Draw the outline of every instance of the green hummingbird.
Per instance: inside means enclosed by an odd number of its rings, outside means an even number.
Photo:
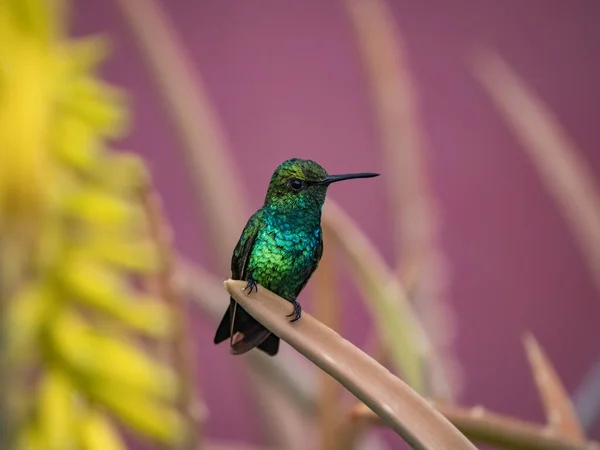
[[[322,208],[329,184],[347,179],[377,177],[377,173],[360,173],[337,175],[329,175],[326,170],[314,161],[294,158],[282,162],[272,175],[263,206],[250,217],[233,252],[231,263],[231,279],[247,281],[246,289],[249,293],[257,289],[257,283],[293,304],[293,312],[287,316],[293,322],[300,319],[302,310],[297,298],[316,269],[323,253],[321,221]],[[215,345],[230,338],[230,350],[232,354],[243,354],[256,347],[272,356],[277,354],[279,347],[279,338],[258,322],[230,297],[230,304],[221,321],[214,338]]]

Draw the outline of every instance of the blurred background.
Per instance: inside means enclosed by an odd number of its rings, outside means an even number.
[[[283,416],[292,409],[276,386],[265,387],[256,381],[262,362],[230,355],[227,345],[212,344],[216,323],[228,305],[228,297],[218,284],[229,277],[228,259],[246,220],[263,203],[270,176],[279,163],[291,157],[316,160],[331,173],[374,171],[383,175],[371,181],[334,185],[327,197],[346,213],[390,269],[414,288],[420,319],[438,349],[444,375],[437,394],[465,407],[480,405],[495,412],[537,423],[545,420],[521,338],[531,331],[561,378],[591,439],[600,439],[597,412],[600,378],[593,368],[600,360],[600,258],[599,221],[600,139],[597,122],[600,115],[600,3],[593,0],[559,1],[387,0],[371,12],[357,0],[260,1],[174,0],[160,2],[161,14],[179,43],[198,90],[190,95],[211,111],[208,119],[204,109],[188,109],[188,135],[176,126],[177,104],[168,102],[178,92],[158,75],[161,69],[174,64],[160,42],[163,32],[149,25],[141,39],[141,8],[148,2],[72,2],[72,36],[105,33],[114,44],[100,77],[127,91],[133,121],[128,135],[117,145],[144,158],[172,230],[175,252],[211,278],[211,288],[195,283],[201,294],[194,296],[183,282],[190,328],[194,381],[206,408],[205,438],[248,445],[285,447],[291,436],[303,440],[295,448],[317,448],[319,426],[311,419],[283,419],[275,442],[267,408]],[[324,244],[335,270],[336,310],[324,320],[357,346],[372,354],[377,324],[350,265],[342,259],[331,234]],[[206,172],[196,172],[194,158],[183,149],[194,141],[190,128],[204,134],[208,123],[219,131],[202,143],[210,147],[203,161],[221,144],[235,172],[214,170],[220,182],[196,196]],[[324,388],[316,370],[285,343],[273,364],[291,367],[301,388],[313,395]],[[219,254],[211,228],[215,206],[208,199],[232,208],[230,228],[221,245],[229,253]],[[367,433],[362,449],[405,449],[394,433],[380,428]],[[318,306],[318,273],[298,300],[311,315],[329,314]],[[243,196],[231,204],[220,188],[234,185]],[[348,411],[354,403],[345,394],[342,402]]]
[[[482,2],[463,0],[451,2],[429,0],[420,2],[388,1],[404,42],[405,59],[413,79],[424,150],[427,156],[427,177],[440,210],[440,241],[448,284],[444,299],[453,312],[455,358],[462,364],[462,404],[481,404],[496,411],[534,420],[543,417],[521,345],[522,333],[532,330],[546,350],[570,393],[575,390],[600,354],[599,297],[584,257],[551,195],[544,188],[532,162],[469,69],[468,57],[480,45],[491,46],[501,54],[551,109],[572,138],[592,172],[600,177],[600,136],[596,124],[600,109],[600,32],[597,27],[600,5],[593,1]],[[294,157],[316,160],[331,173],[371,171],[385,172],[379,136],[350,18],[342,2],[310,0],[300,2],[188,1],[174,0],[162,4],[181,40],[219,118],[240,171],[249,214],[261,206],[272,171],[283,160]],[[214,271],[205,217],[194,201],[193,187],[167,113],[120,11],[112,2],[75,2],[74,19],[76,34],[107,32],[116,44],[112,58],[105,64],[105,77],[129,92],[135,123],[123,146],[145,156],[173,229],[176,248],[185,256]],[[210,413],[206,430],[212,436],[257,443],[261,434],[238,359],[229,356],[226,346],[212,346],[215,322],[193,313],[194,343],[202,387]],[[385,178],[373,182],[351,183],[330,188],[329,196],[348,212],[391,265],[395,257]],[[369,335],[368,314],[354,289],[342,281],[340,332],[357,346],[364,346]],[[314,311],[309,285],[303,299],[308,312]],[[225,280],[231,273],[220,271],[214,275]]]

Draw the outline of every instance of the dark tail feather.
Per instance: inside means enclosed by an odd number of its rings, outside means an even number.
[[[228,309],[225,313],[217,329],[214,339],[214,343],[217,344],[229,338],[231,350],[231,354],[243,354],[256,347],[273,357],[278,351],[279,343],[279,339],[259,323],[232,299],[230,299],[230,305]]]
[[[271,334],[256,348],[258,348],[271,356],[275,356],[278,352],[280,340],[275,334]]]
[[[231,314],[230,310],[231,308],[231,304],[230,307],[226,310],[224,315],[219,325],[215,334],[214,340],[214,344],[218,344],[227,339],[229,339],[231,331]]]

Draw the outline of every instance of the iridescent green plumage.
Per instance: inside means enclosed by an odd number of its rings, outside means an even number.
[[[296,299],[318,266],[323,250],[321,223],[321,212],[329,184],[346,179],[378,176],[370,173],[331,176],[319,165],[311,160],[291,159],[282,163],[276,170],[271,179],[264,204],[248,221],[234,250],[231,263],[232,279],[246,280],[251,292],[256,282],[294,304],[293,322],[301,317],[301,308]],[[230,305],[217,330],[214,341],[218,344],[229,337],[232,353],[239,354],[256,347],[274,356],[278,351],[279,339],[256,321],[231,298]]]

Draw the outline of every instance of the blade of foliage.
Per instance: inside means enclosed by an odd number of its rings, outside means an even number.
[[[256,406],[261,412],[263,419],[266,423],[276,423],[277,425],[265,433],[266,445],[289,450],[303,450],[307,448],[315,448],[316,442],[316,436],[311,431],[313,425],[313,417],[307,416],[303,410],[299,408],[283,394],[280,385],[268,383],[260,371],[250,370],[247,375],[254,383],[254,388],[250,393]],[[281,350],[278,356],[284,354],[285,350]]]
[[[117,2],[137,41],[169,112],[168,118],[180,138],[186,161],[199,203],[205,209],[211,236],[210,242],[214,245],[214,256],[218,263],[219,273],[226,273],[229,269],[229,258],[245,222],[243,196],[239,183],[240,177],[225,142],[225,138],[202,83],[200,73],[192,71],[191,64],[173,26],[169,22],[167,14],[161,10],[158,3],[152,0],[118,0]]]
[[[432,405],[462,432],[473,441],[499,448],[510,450],[598,450],[600,445],[595,441],[581,442],[565,437],[557,435],[547,426],[523,421],[488,411],[481,407],[465,408],[432,402]],[[352,410],[352,416],[356,421],[367,422],[373,425],[388,426],[381,419],[366,406],[359,404]]]
[[[389,352],[392,362],[402,372],[410,386],[420,392],[423,388],[423,365],[431,347],[428,337],[395,275],[388,269],[380,255],[373,246],[347,214],[333,202],[328,200],[324,208],[323,226],[348,257],[353,277],[374,317],[380,338]]]
[[[313,293],[315,317],[324,324],[334,330],[339,331],[342,314],[338,294],[336,290],[336,273],[332,252],[325,249],[317,272],[316,270]],[[320,448],[324,450],[334,450],[340,439],[340,420],[343,416],[340,401],[340,385],[329,374],[323,371],[320,375],[319,382],[317,422],[319,429]],[[323,236],[324,242],[329,242],[329,232],[325,231]]]
[[[402,35],[393,18],[393,14],[386,0],[345,0],[366,74],[379,131],[384,162],[383,169],[394,223],[398,271],[402,282],[414,274],[417,278],[416,287],[411,298],[431,339],[433,345],[427,360],[426,391],[428,395],[449,400],[455,396],[460,386],[458,363],[452,348],[454,327],[453,314],[443,297],[446,283],[445,259],[438,242],[438,222],[436,202],[429,185],[426,170],[427,160],[424,148],[424,140],[418,121],[417,100],[417,90],[411,76]]]
[[[387,423],[413,448],[422,450],[445,449],[476,449],[473,445],[455,428],[407,385],[373,359],[329,328],[321,323],[305,312],[299,321],[292,323],[287,316],[293,309],[290,303],[259,285],[258,290],[249,296],[243,291],[245,283],[241,281],[227,280],[225,286],[229,294],[251,315],[264,326],[333,377],[380,416]]]
[[[0,328],[2,388],[4,395],[0,395],[0,422],[10,416],[9,434],[0,429],[1,449],[92,448],[118,449],[123,446],[119,434],[110,431],[115,420],[145,438],[161,443],[177,443],[184,433],[173,400],[179,388],[177,377],[140,346],[141,337],[157,340],[168,338],[174,329],[168,307],[136,290],[133,279],[157,270],[158,259],[148,244],[147,225],[135,196],[147,177],[143,164],[134,156],[112,153],[107,141],[120,137],[126,128],[128,116],[122,93],[96,78],[95,71],[104,47],[97,41],[71,41],[66,34],[67,6],[41,0],[10,0],[0,2],[0,67],[0,107]],[[125,407],[118,408],[113,392],[126,392],[130,396]],[[130,420],[132,411],[146,411],[145,421]]]
[[[184,154],[199,203],[206,212],[210,234],[210,241],[213,245],[219,273],[229,272],[230,255],[246,219],[242,191],[239,182],[241,177],[226,143],[218,118],[212,107],[198,71],[192,72],[191,63],[185,52],[184,47],[179,41],[175,27],[170,24],[168,16],[154,0],[118,0],[117,3],[137,40],[169,113],[168,119],[178,134],[183,145]],[[273,428],[285,429],[275,421],[269,420],[266,424]],[[294,446],[294,439],[291,435],[285,447]],[[283,418],[282,414],[273,416],[274,419]],[[227,307],[225,301],[220,308]]]
[[[558,375],[537,341],[531,333],[524,336],[524,344],[527,356],[546,414],[548,425],[558,434],[576,441],[585,442],[585,436],[572,404],[565,389]]]
[[[127,450],[125,445],[120,438],[116,429],[107,416],[102,412],[92,410],[82,414],[79,420],[79,438],[82,449],[89,450]]]
[[[490,97],[493,103],[516,135],[537,171],[544,186],[557,203],[562,214],[579,246],[581,252],[587,263],[596,288],[600,291],[600,191],[589,164],[551,110],[501,57],[490,50],[483,50],[474,56],[472,66],[473,73]]]
[[[431,198],[427,193],[427,186],[425,182],[425,156],[422,150],[422,138],[417,121],[415,87],[410,75],[404,55],[403,41],[393,19],[392,11],[384,1],[376,0],[346,0],[345,3],[356,34],[356,39],[366,74],[378,127],[383,153],[388,195],[391,202],[395,227],[396,255],[405,255],[407,260],[411,261],[422,255],[422,246],[426,245],[435,225]]]

